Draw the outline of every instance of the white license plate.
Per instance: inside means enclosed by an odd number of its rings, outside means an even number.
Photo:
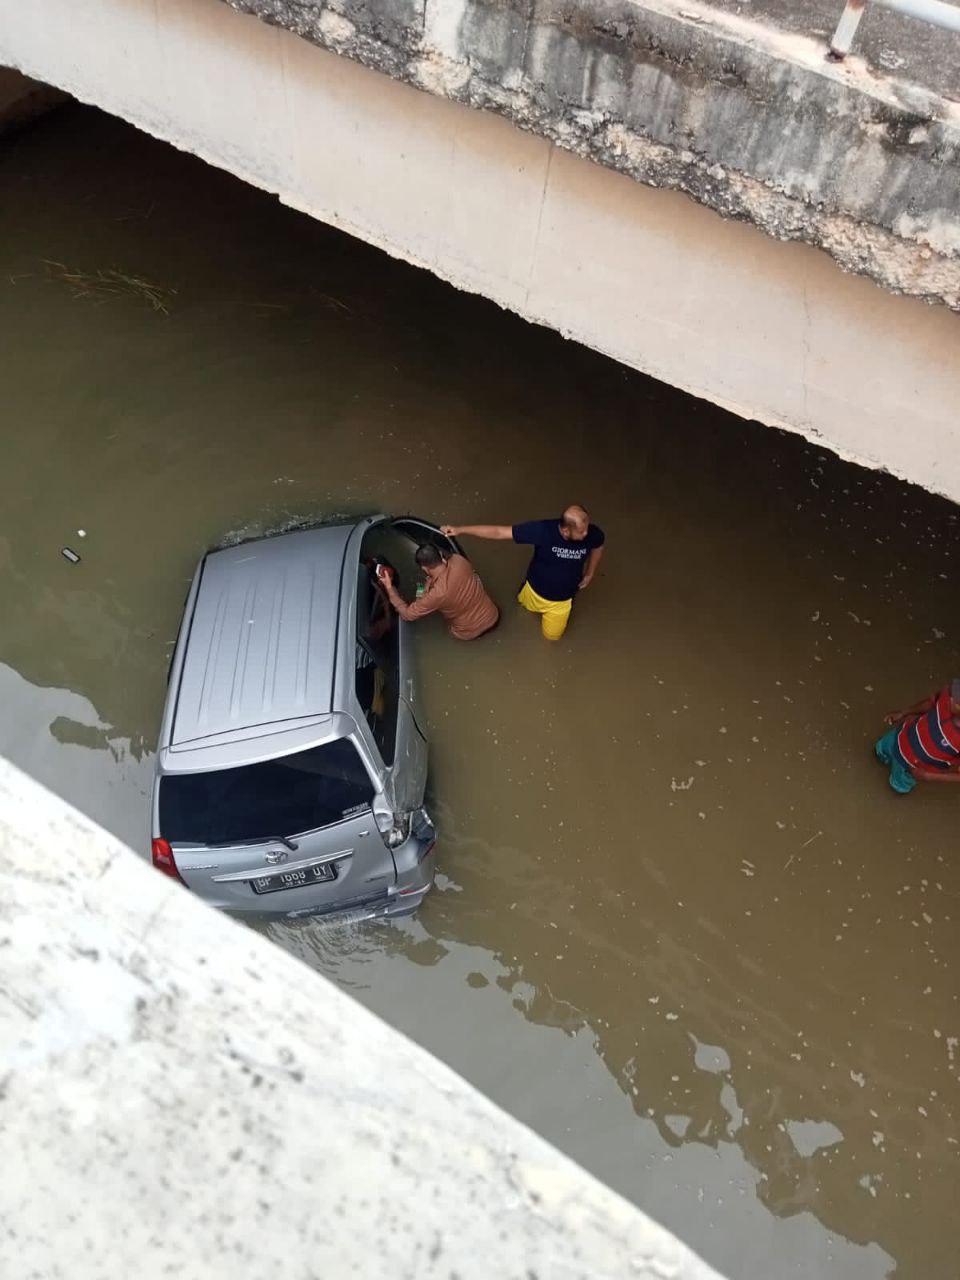
[[[269,876],[261,877],[251,880],[251,886],[256,894],[263,894],[306,887],[320,883],[332,881],[337,877],[334,865],[328,862],[311,867],[280,872]]]

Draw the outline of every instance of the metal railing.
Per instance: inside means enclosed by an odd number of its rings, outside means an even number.
[[[877,5],[924,21],[960,33],[960,7],[938,0],[871,0]],[[829,56],[836,60],[842,60],[850,50],[852,43],[865,9],[867,0],[847,0],[829,47]]]

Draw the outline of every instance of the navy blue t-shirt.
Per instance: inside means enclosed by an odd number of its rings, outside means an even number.
[[[587,557],[592,550],[603,545],[606,536],[599,527],[591,523],[584,540],[565,539],[562,535],[558,518],[520,523],[512,527],[513,539],[516,543],[533,545],[534,553],[527,572],[527,580],[534,591],[546,600],[561,601],[572,599],[579,587]]]

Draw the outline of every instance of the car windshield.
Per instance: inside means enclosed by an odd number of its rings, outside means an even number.
[[[159,824],[161,836],[171,842],[210,844],[291,836],[333,823],[371,805],[374,790],[354,745],[343,739],[254,765],[199,773],[163,776],[159,785]]]

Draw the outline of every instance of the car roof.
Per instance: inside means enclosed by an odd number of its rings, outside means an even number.
[[[331,712],[342,567],[347,544],[356,526],[353,522],[268,537],[210,553],[204,559],[186,644],[171,737],[172,746],[259,726]]]

